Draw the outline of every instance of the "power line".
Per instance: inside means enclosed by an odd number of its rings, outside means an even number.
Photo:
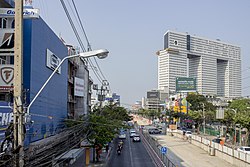
[[[86,32],[84,28],[80,17],[74,1],[75,0],[72,0],[73,5],[78,18],[79,24],[80,22],[80,26],[82,30],[84,35],[87,42],[88,48],[88,50],[92,50],[91,47],[90,43],[87,36]],[[102,71],[95,57],[94,56],[94,60],[100,73],[103,78],[103,80],[107,80],[103,73],[102,72]]]
[[[79,35],[73,22],[66,6],[63,0],[60,0],[61,3],[68,19],[76,36],[81,48],[84,50],[82,51],[86,51],[86,50],[81,40]],[[93,69],[93,71],[95,75],[101,84],[102,80],[99,74]],[[87,63],[88,62],[93,66],[94,66],[90,59],[87,59]]]

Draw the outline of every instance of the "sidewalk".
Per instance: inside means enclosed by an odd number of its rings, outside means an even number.
[[[154,136],[162,146],[165,146],[173,152],[181,159],[184,161],[181,163],[183,166],[192,167],[202,167],[200,166],[209,167],[220,167],[224,166],[229,167],[235,167],[235,166],[215,156],[211,156],[205,151],[198,147],[194,145],[193,145],[187,141],[179,138],[165,135],[156,135],[158,136]]]
[[[181,161],[180,164],[186,167],[222,167],[226,166],[227,167],[237,167],[216,156],[210,156],[207,152],[200,148],[194,145],[193,145],[186,140],[181,139],[181,138],[164,135],[154,135],[154,138],[158,140],[159,144],[168,148],[169,149],[168,154],[173,158],[173,154],[169,154],[171,152],[175,154],[178,158],[174,156],[174,157],[177,161]],[[147,119],[140,117],[135,117],[134,120],[140,125],[147,125]],[[212,136],[207,136],[208,138]]]
[[[104,149],[100,156],[99,161],[94,163],[92,160],[92,157],[90,163],[88,166],[85,165],[86,162],[85,159],[85,154],[84,154],[75,161],[74,164],[70,165],[70,167],[86,167],[84,166],[88,167],[105,167],[106,165],[106,163],[109,159],[109,155],[112,150],[112,146],[111,148],[110,146],[109,151],[110,152],[106,152]]]

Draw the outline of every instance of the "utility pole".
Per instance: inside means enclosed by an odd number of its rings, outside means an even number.
[[[205,122],[205,117],[204,106],[205,108],[204,103],[202,103],[203,107],[203,118],[204,130],[203,128],[204,132],[204,136],[205,134],[205,125],[206,127]]]
[[[24,152],[23,148],[24,132],[24,117],[22,100],[23,72],[23,0],[16,0],[15,3],[15,25],[14,46],[14,106],[13,110],[14,118],[13,125],[14,123],[14,148],[16,152],[15,155],[15,161],[14,166],[19,167],[23,167],[24,165]]]

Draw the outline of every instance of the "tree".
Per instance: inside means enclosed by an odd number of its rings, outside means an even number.
[[[240,124],[241,127],[246,129],[246,135],[245,142],[247,142],[249,137],[250,125],[250,99],[237,99],[232,101],[229,106],[229,110],[233,110],[236,111],[235,116],[234,114],[233,121],[234,125],[239,124]],[[248,143],[244,143],[245,145]]]
[[[203,121],[206,120],[206,122],[213,122],[215,119],[215,114],[216,108],[212,103],[208,102],[206,98],[202,95],[193,93],[194,94],[189,94],[186,99],[187,99],[188,103],[190,103],[191,104],[189,114],[188,116],[196,122],[197,133],[198,132],[199,134],[199,128]]]
[[[90,143],[96,148],[97,156],[97,162],[99,157],[98,154],[98,150],[101,150],[103,146],[109,142],[113,141],[112,140],[121,128],[127,128],[125,124],[122,122],[126,121],[130,121],[133,117],[129,116],[127,111],[125,108],[110,104],[102,108],[95,108],[93,112],[89,115],[89,123],[88,127],[87,127],[90,133],[89,134],[87,138]]]

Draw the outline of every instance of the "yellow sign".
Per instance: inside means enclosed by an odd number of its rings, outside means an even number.
[[[174,106],[174,111],[177,112],[181,112],[186,113],[187,111],[187,107],[185,106],[180,106],[182,107],[178,106]]]

